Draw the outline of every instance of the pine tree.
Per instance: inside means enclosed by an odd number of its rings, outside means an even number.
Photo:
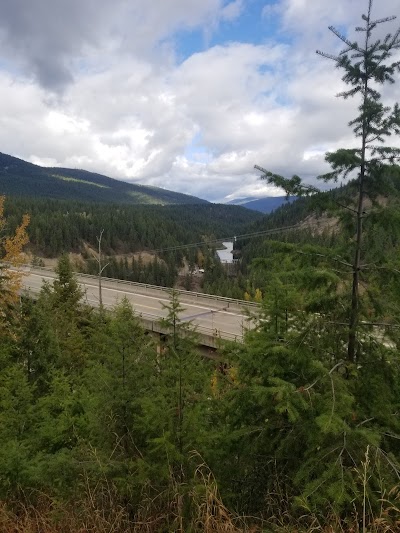
[[[337,67],[345,72],[342,80],[351,87],[338,95],[346,99],[356,97],[360,99],[359,114],[349,124],[359,142],[359,147],[352,149],[342,149],[326,154],[326,161],[332,165],[332,172],[319,177],[326,181],[352,177],[352,172],[358,172],[355,206],[345,206],[353,213],[355,220],[355,232],[353,258],[351,263],[352,277],[351,301],[349,306],[347,356],[349,361],[355,361],[358,354],[358,333],[360,317],[360,276],[363,270],[362,252],[363,230],[363,221],[365,217],[365,199],[368,194],[372,198],[382,187],[382,181],[390,172],[390,168],[400,161],[400,149],[385,145],[391,134],[400,134],[400,109],[397,103],[391,108],[383,105],[378,87],[386,83],[394,83],[396,73],[400,71],[400,61],[390,61],[391,56],[400,48],[400,29],[382,39],[372,40],[372,33],[380,24],[394,20],[394,16],[375,20],[371,17],[373,0],[369,0],[367,14],[362,14],[363,26],[357,27],[356,31],[364,35],[362,42],[352,41],[332,26],[328,28],[345,44],[345,48],[336,56],[317,51],[321,55],[334,61]],[[317,188],[305,185],[297,175],[288,179],[256,166],[263,174],[262,178],[285,189],[287,194],[300,195],[308,195],[317,192]]]
[[[288,501],[288,515],[295,516],[298,512],[318,513],[322,523],[332,511],[345,520],[362,509],[363,490],[360,483],[360,472],[366,451],[370,451],[368,478],[365,482],[369,502],[368,519],[372,521],[379,508],[379,494],[389,493],[397,482],[399,447],[397,437],[400,427],[398,416],[400,367],[396,349],[386,347],[372,337],[361,366],[348,365],[342,356],[343,343],[334,326],[327,322],[325,314],[307,311],[317,305],[337,308],[334,299],[340,296],[326,289],[326,277],[330,275],[321,268],[318,276],[300,264],[301,255],[293,254],[292,271],[286,263],[284,271],[269,275],[263,305],[263,314],[257,329],[248,332],[244,345],[232,346],[224,360],[235,369],[235,378],[217,374],[218,405],[213,407],[220,415],[214,418],[215,443],[211,467],[221,483],[221,489],[228,492],[232,503],[243,513],[283,512],[284,501]],[[267,509],[265,502],[276,507]],[[277,495],[286,494],[282,500]]]
[[[40,293],[37,305],[50,326],[55,364],[69,371],[80,371],[84,363],[87,347],[85,327],[89,327],[89,319],[92,309],[81,302],[84,293],[77,280],[68,255],[64,254],[60,257],[56,269],[57,276],[52,285],[45,285]]]
[[[190,322],[181,317],[184,308],[180,304],[177,291],[171,291],[171,299],[169,304],[165,305],[166,315],[161,324],[168,332],[165,343],[158,358],[158,367],[152,383],[153,390],[151,395],[146,400],[147,407],[143,411],[151,411],[156,415],[153,421],[148,425],[152,438],[153,460],[163,451],[167,451],[174,473],[181,482],[188,474],[189,452],[195,449],[203,454],[202,443],[208,439],[205,431],[207,416],[210,377],[211,373],[210,365],[201,357],[196,348],[196,336]],[[167,465],[164,461],[162,467],[164,471]]]
[[[70,259],[68,255],[64,253],[59,260],[56,269],[58,276],[53,285],[54,291],[53,295],[54,305],[64,309],[68,312],[75,311],[83,295],[83,292],[79,285],[75,275],[73,271]]]
[[[124,298],[110,313],[98,315],[100,319],[95,327],[89,365],[85,373],[85,378],[90,395],[89,405],[91,434],[94,438],[92,444],[104,450],[106,455],[118,450],[118,455],[123,460],[135,457],[144,446],[145,440],[141,434],[134,431],[135,419],[139,411],[140,400],[147,391],[151,374],[156,365],[156,351],[151,339],[144,331],[128,300]]]

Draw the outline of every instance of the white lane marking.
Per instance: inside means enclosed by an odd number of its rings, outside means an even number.
[[[241,317],[246,315],[241,314],[227,311],[223,309],[214,309],[195,304],[182,302],[182,306],[187,310],[189,306],[196,309],[203,309],[211,313],[227,314],[229,315]],[[153,299],[159,301],[160,303],[165,301],[169,303],[171,299],[167,298],[157,297],[133,292],[116,289],[106,288],[108,287],[103,287],[102,290],[106,290],[121,293],[125,295],[139,296],[140,297]],[[82,283],[84,285],[90,287],[99,288],[95,285],[89,285]]]
[[[138,293],[116,289],[102,287],[102,290],[106,290],[121,293],[125,295],[140,296],[138,297],[148,298],[156,300],[160,302],[164,301],[169,302],[169,298],[155,297],[156,296],[145,295]],[[220,314],[225,314],[233,316],[242,317],[246,317],[246,315],[239,313],[230,312],[223,309],[213,309],[199,305],[195,304],[188,304],[182,303],[183,306],[187,305],[188,307],[192,307],[196,309],[203,309],[212,312]],[[97,285],[89,284],[78,280],[80,284],[86,287],[90,287],[95,289],[99,289]],[[30,273],[31,276],[34,276],[44,278],[54,279],[54,277],[50,276],[36,274]],[[154,309],[159,309],[157,308],[148,307]]]

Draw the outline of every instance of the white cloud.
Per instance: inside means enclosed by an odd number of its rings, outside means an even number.
[[[238,18],[238,17],[241,13],[244,7],[244,0],[234,0],[226,5],[222,10],[221,13],[221,19],[227,21],[232,21]]]
[[[51,110],[48,114],[45,120],[48,128],[50,131],[56,134],[77,134],[81,132],[87,132],[89,128],[89,122],[86,120],[82,120],[78,117],[69,116],[64,113],[57,111]]]
[[[259,180],[254,163],[285,175],[299,174],[310,180],[327,169],[324,159],[325,151],[355,143],[347,122],[356,112],[356,101],[344,101],[334,96],[343,88],[339,73],[331,62],[315,55],[315,47],[334,52],[338,43],[325,27],[331,23],[342,27],[359,22],[360,0],[338,0],[333,4],[327,0],[282,0],[264,8],[263,18],[280,15],[286,44],[279,43],[279,30],[275,42],[271,38],[260,43],[229,41],[189,53],[182,60],[180,51],[176,56],[177,33],[198,29],[218,35],[219,24],[238,24],[248,5],[243,1],[202,0],[164,0],[155,7],[144,0],[107,2],[70,0],[67,9],[59,3],[41,0],[32,5],[16,0],[4,10],[0,26],[0,150],[36,163],[84,168],[118,178],[165,187],[213,200],[258,194],[281,194]],[[396,12],[396,0],[382,0],[376,7],[377,17]],[[398,89],[394,86],[384,89],[389,102],[396,101]]]
[[[268,20],[280,14],[281,16],[283,7],[281,3],[278,2],[270,4],[266,4],[263,8],[261,12],[261,17],[266,20]]]

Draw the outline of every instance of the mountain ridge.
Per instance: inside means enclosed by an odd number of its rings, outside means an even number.
[[[140,204],[163,205],[188,204],[208,204],[208,201],[197,197],[157,187],[134,184],[112,178],[105,175],[81,169],[72,169],[61,167],[42,167],[13,156],[0,152],[0,194],[24,196],[33,196],[37,198],[48,198],[68,200],[78,200],[124,204]]]
[[[268,214],[277,209],[286,203],[291,203],[297,198],[295,197],[278,196],[280,197],[265,197],[261,198],[255,197],[248,197],[240,199],[230,201],[227,205],[239,205],[239,206],[266,214]]]

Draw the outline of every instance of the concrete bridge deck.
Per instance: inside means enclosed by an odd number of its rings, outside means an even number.
[[[255,317],[259,314],[260,306],[254,303],[211,295],[187,291],[179,290],[179,300],[184,310],[180,317],[182,321],[190,321],[196,330],[200,344],[213,348],[217,346],[220,339],[242,342],[245,331],[254,327],[255,323]],[[170,289],[151,285],[106,278],[102,278],[102,299],[105,307],[111,308],[125,297],[129,300],[146,329],[160,333],[164,332],[158,320],[166,316],[167,312],[164,306],[170,302]],[[37,294],[45,281],[52,283],[57,276],[53,270],[39,267],[24,267],[23,288],[28,293]],[[77,273],[77,279],[85,293],[84,300],[90,305],[97,307],[99,303],[98,277]]]

